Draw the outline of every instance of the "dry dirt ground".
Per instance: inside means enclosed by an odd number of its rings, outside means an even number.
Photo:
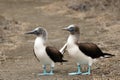
[[[120,48],[120,4],[120,0],[0,0],[0,80],[120,80],[120,52],[119,54]],[[81,33],[80,40],[80,42],[92,42],[96,44],[105,52],[107,52],[115,55],[117,56],[107,59],[100,59],[97,63],[93,64],[92,69],[92,75],[84,75],[68,76],[68,73],[77,70],[76,65],[75,63],[67,53],[67,51],[64,55],[64,58],[69,60],[70,61],[61,65],[58,63],[56,63],[54,74],[54,76],[38,76],[37,74],[41,72],[42,72],[42,67],[39,63],[35,58],[33,54],[33,42],[36,36],[23,34],[26,32],[35,28],[40,25],[47,29],[49,35],[47,43],[47,45],[51,45],[56,47],[59,49],[63,46],[66,41],[69,34],[66,32],[60,29],[64,27],[69,25],[71,24],[75,24],[79,25]]]

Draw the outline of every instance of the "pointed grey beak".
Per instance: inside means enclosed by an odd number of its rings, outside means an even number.
[[[63,30],[67,30],[68,32],[68,28],[66,27],[61,29]]]
[[[35,34],[35,31],[33,30],[34,31],[30,31],[24,34]]]

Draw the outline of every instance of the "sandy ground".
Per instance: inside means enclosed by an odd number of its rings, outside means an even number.
[[[120,6],[116,5],[120,3],[119,0],[117,0],[115,3],[114,0],[101,0],[101,2],[97,2],[97,0],[93,0],[94,2],[92,3],[88,0],[79,0],[81,1],[73,0],[0,0],[0,80],[69,80],[119,80],[120,78],[120,53],[119,55],[120,47],[120,15],[119,17],[120,11]],[[98,63],[93,64],[92,69],[92,75],[84,75],[68,76],[68,73],[77,70],[76,65],[75,63],[67,53],[67,51],[64,55],[64,58],[69,60],[70,61],[61,65],[58,63],[56,63],[54,74],[54,76],[38,76],[37,74],[41,72],[42,72],[42,67],[39,63],[35,58],[33,54],[33,47],[35,36],[31,35],[25,35],[24,33],[35,28],[40,25],[47,29],[49,35],[47,43],[47,45],[51,45],[56,47],[59,49],[63,46],[66,41],[69,34],[66,32],[60,29],[67,26],[71,24],[75,24],[79,25],[81,34],[80,38],[80,42],[92,42],[98,45],[103,51],[103,52],[107,52],[115,55],[117,56],[107,59],[101,59],[96,62]]]

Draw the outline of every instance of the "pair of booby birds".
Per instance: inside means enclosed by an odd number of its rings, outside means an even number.
[[[79,27],[75,25],[69,25],[68,27],[64,28],[63,29],[70,32],[70,34],[66,43],[60,50],[57,50],[57,49],[53,47],[47,46],[45,44],[47,37],[47,32],[44,28],[40,27],[37,28],[32,31],[31,31],[26,34],[33,34],[37,35],[37,38],[35,39],[34,48],[35,55],[39,61],[40,61],[42,65],[43,63],[43,69],[44,69],[43,73],[39,74],[42,75],[53,75],[53,70],[55,61],[56,62],[67,62],[67,60],[63,60],[63,52],[64,54],[65,50],[67,50],[70,56],[74,59],[78,66],[77,68],[78,68],[77,72],[73,72],[68,74],[71,75],[75,75],[84,74],[84,75],[88,74],[88,75],[90,74],[91,66],[94,61],[94,59],[101,57],[110,57],[114,56],[114,55],[106,53],[103,53],[97,45],[92,43],[79,43],[79,36],[80,34]],[[84,73],[82,73],[80,68],[82,68],[79,66],[83,64],[88,64],[88,71]],[[46,70],[46,65],[49,65],[47,64],[51,65],[51,71],[48,73]]]

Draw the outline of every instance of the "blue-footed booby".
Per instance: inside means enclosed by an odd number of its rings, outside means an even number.
[[[103,53],[101,50],[96,44],[92,43],[79,43],[79,36],[80,34],[79,27],[75,25],[69,25],[68,27],[64,28],[63,29],[70,32],[70,34],[66,43],[63,47],[62,50],[63,52],[66,48],[69,54],[76,62],[78,66],[78,71],[76,72],[69,73],[69,75],[77,75],[81,74],[84,75],[88,74],[88,75],[90,74],[91,66],[94,61],[96,58],[105,57],[110,57],[114,56],[114,55],[107,53]],[[82,68],[79,66],[83,64],[87,64],[88,66],[88,71],[83,73],[82,73],[80,68]]]
[[[38,37],[35,39],[34,46],[34,52],[35,56],[40,62],[43,66],[43,73],[38,74],[41,75],[53,75],[54,73],[53,74],[53,69],[55,64],[53,63],[58,62],[62,62],[60,63],[65,62],[68,60],[63,60],[63,54],[58,50],[54,47],[48,46],[46,46],[46,42],[47,36],[48,35],[46,29],[42,28],[43,27],[39,27],[37,28],[32,31],[27,32],[26,34],[34,34]],[[46,69],[46,65],[51,65],[51,68],[50,72],[47,72]]]

